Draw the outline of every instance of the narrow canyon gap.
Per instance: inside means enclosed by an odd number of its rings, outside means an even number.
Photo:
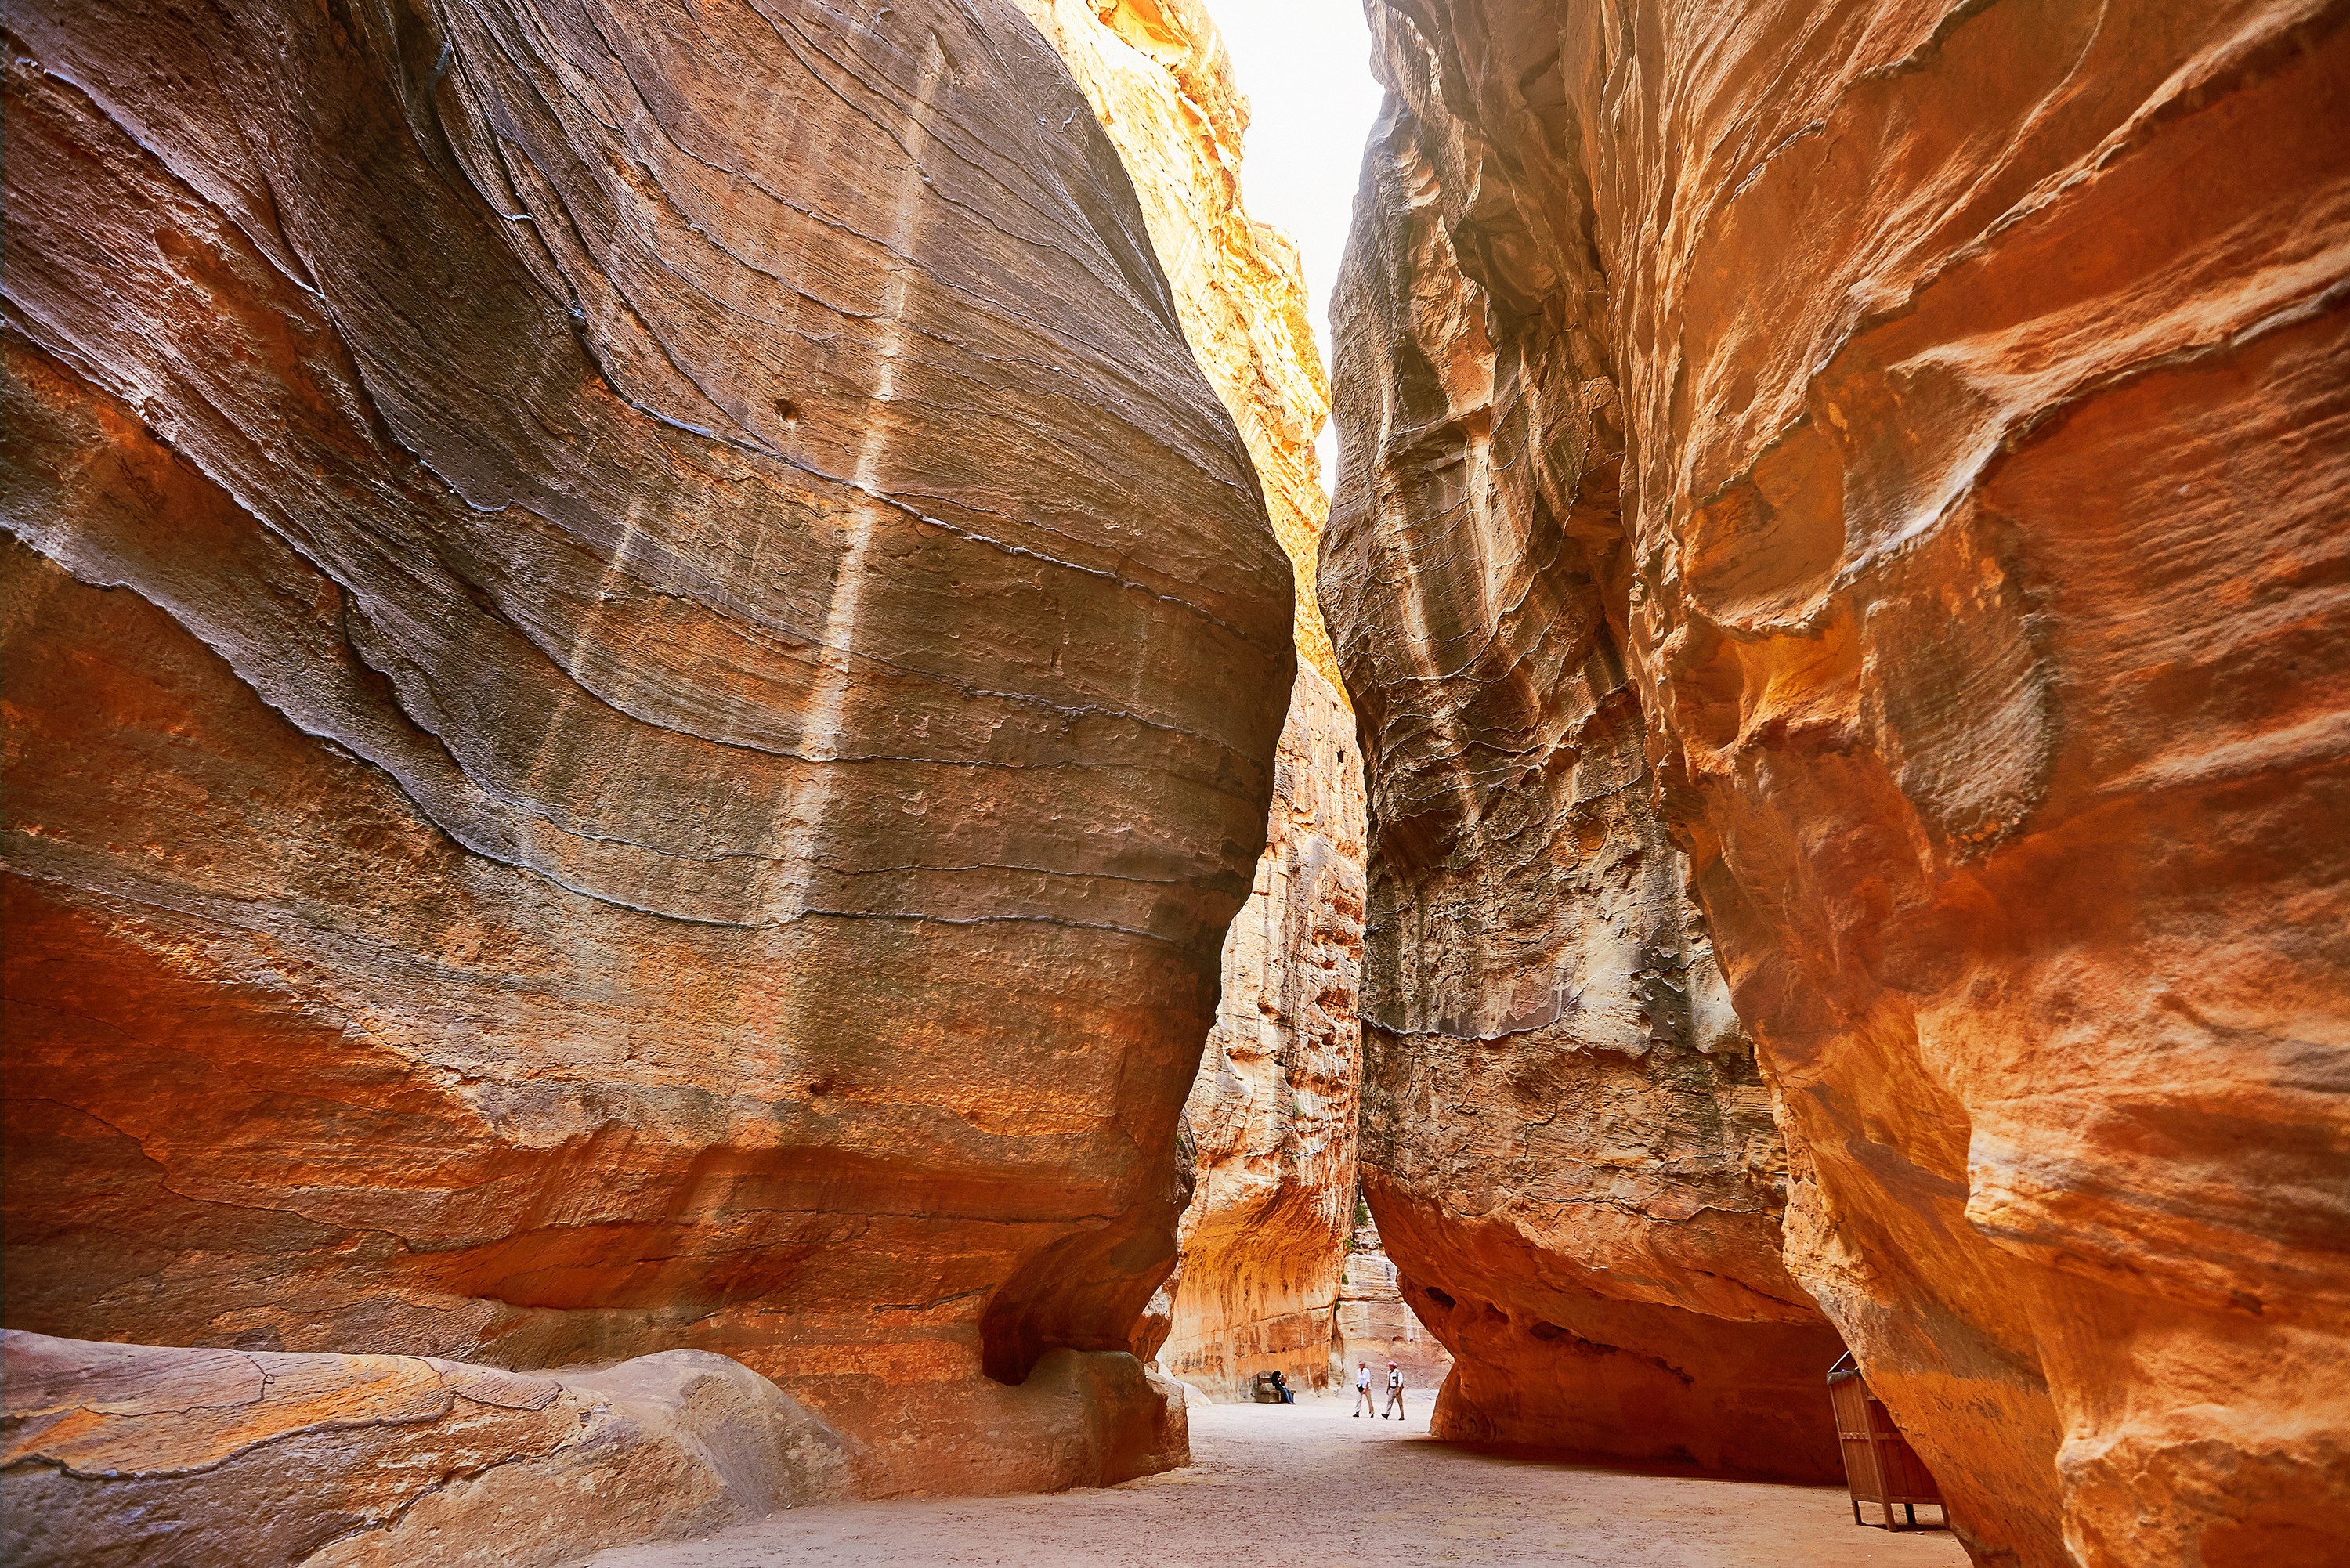
[[[1459,1356],[1437,1429],[1752,1469],[1833,1464],[1812,1390],[1841,1335],[1939,1478],[1968,1548],[1982,1564],[2326,1564],[2350,1556],[2350,7],[2326,4],[1682,4],[1656,0],[1372,0],[1388,111],[1366,161],[1333,366],[1343,456],[1319,594],[1360,720],[1370,800],[1363,1180],[1412,1302]]]
[[[1096,1484],[1182,1459],[1180,1412],[1128,1351],[1177,1254],[1179,1118],[1217,1002],[1219,951],[1263,843],[1292,655],[1292,581],[1244,443],[1192,358],[1125,172],[1065,67],[1010,4],[236,4],[196,14],[121,0],[12,7],[7,112],[7,1324],[43,1334],[292,1355],[275,1387],[411,1388],[433,1409],[503,1386],[352,1357],[389,1352],[526,1369],[684,1351],[723,1353],[775,1382],[823,1436],[828,1484],[866,1494]],[[197,1361],[94,1360],[88,1377],[231,1377]],[[661,1365],[738,1414],[766,1398],[692,1361]],[[582,1415],[553,1384],[526,1384],[515,1407]]]
[[[1783,1480],[1841,1476],[1821,1374],[1848,1345],[1939,1477],[1973,1560],[2014,1568],[2332,1568],[2350,1545],[2350,541],[2348,4],[2178,0],[1367,0],[1386,109],[1367,149],[1326,382],[1295,247],[1242,202],[1247,104],[1204,0],[336,0],[36,2],[10,11],[0,629],[7,760],[5,1540],[12,1558],[544,1564],[835,1499],[1105,1486],[1187,1461],[1182,1378],[1221,1400],[1400,1344],[1445,1438]],[[1326,504],[1314,432],[1335,411],[1343,460]]]
[[[1225,938],[1220,1006],[1183,1117],[1196,1182],[1180,1227],[1180,1261],[1136,1347],[1188,1384],[1217,1398],[1247,1397],[1256,1376],[1278,1371],[1296,1388],[1328,1386],[1353,1228],[1360,1034],[1355,1015],[1361,936],[1364,800],[1353,717],[1337,688],[1336,662],[1312,592],[1316,549],[1328,508],[1315,443],[1329,405],[1295,247],[1243,206],[1242,147],[1249,109],[1213,20],[1196,0],[1020,0],[1044,34],[1065,57],[1135,181],[1147,228],[1170,280],[1178,317],[1205,374],[1232,414],[1262,481],[1273,529],[1297,569],[1297,673],[1275,763],[1275,794],[1251,895]]]

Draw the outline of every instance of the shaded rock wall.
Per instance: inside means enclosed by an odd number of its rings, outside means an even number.
[[[1372,11],[1391,106],[1369,152],[1336,372],[1347,464],[1326,549],[1323,597],[1362,718],[1373,794],[1367,1187],[1408,1284],[1475,1250],[1494,1279],[1543,1280],[1641,1251],[1711,1344],[1724,1292],[1787,1299],[1765,1262],[1776,1170],[1752,1070],[1706,999],[1696,927],[1653,896],[1577,918],[1568,862],[1639,854],[1630,888],[1685,881],[1718,952],[1786,1140],[1785,1256],[1938,1473],[1979,1562],[2319,1563],[2350,1551],[2348,1251],[2350,949],[2350,535],[2344,532],[2350,144],[2332,130],[2350,77],[2350,13],[2338,5],[1987,4],[1928,7],[1382,0]],[[1559,1054],[1473,1135],[1396,1130],[1399,1092],[1440,1095],[1589,1010],[1604,963],[1545,960],[1548,923],[1625,940],[1616,973],[1686,976],[1685,1041]],[[1545,1157],[1430,1189],[1412,1176],[1423,1150],[1537,1148],[1544,1137],[1617,1168],[1646,1194],[1535,1239],[1513,1215],[1560,1179]],[[1513,912],[1417,968],[1388,939],[1390,920],[1437,931],[1458,883]],[[1729,1267],[1711,1284],[1663,1267],[1670,1203],[1702,1212]],[[1523,951],[1542,989],[1463,1017],[1454,976]],[[1629,798],[1585,839],[1575,813],[1608,787]],[[1464,1330],[1430,1317],[1467,1366],[1481,1354]],[[1685,874],[1659,863],[1659,830],[1689,853]]]
[[[310,6],[257,1],[204,16],[116,0],[10,10],[5,628],[8,735],[6,1305],[10,1324],[63,1335],[286,1351],[400,1351],[527,1367],[693,1346],[739,1356],[858,1441],[858,1489],[993,1490],[1078,1480],[1089,1433],[1160,1411],[1127,1350],[1135,1320],[1175,1259],[1177,1116],[1213,1012],[1218,950],[1260,848],[1291,653],[1290,583],[1243,446],[1188,349],[1126,177],[1059,62],[1008,4]],[[1059,1349],[1100,1358],[1073,1429],[1031,1443],[968,1440],[1027,1424],[1015,1381]]]
[[[1276,534],[1296,567],[1298,674],[1283,737],[1266,845],[1250,899],[1226,938],[1219,1015],[1185,1114],[1196,1142],[1198,1183],[1182,1223],[1182,1265],[1148,1314],[1143,1339],[1167,1337],[1159,1359],[1178,1376],[1222,1397],[1238,1397],[1255,1374],[1278,1368],[1301,1387],[1327,1379],[1327,1349],[1354,1191],[1358,1034],[1354,1014],[1362,907],[1363,797],[1352,722],[1311,587],[1326,506],[1314,442],[1327,415],[1327,394],[1295,250],[1280,232],[1250,219],[1241,202],[1242,142],[1248,114],[1219,34],[1198,0],[1020,0],[1070,67],[1130,171],[1186,335],[1247,443]]]

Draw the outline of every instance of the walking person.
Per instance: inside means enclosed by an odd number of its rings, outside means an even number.
[[[1371,1375],[1367,1361],[1359,1362],[1355,1382],[1357,1392],[1357,1407],[1352,1415],[1357,1417],[1375,1409],[1371,1389]]]
[[[1387,1409],[1381,1412],[1382,1420],[1391,1411],[1399,1420],[1404,1419],[1403,1398],[1404,1378],[1398,1364],[1391,1359],[1388,1366],[1387,1384],[1388,1397]]]

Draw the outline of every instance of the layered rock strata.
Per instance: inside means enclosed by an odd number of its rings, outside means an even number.
[[[2350,80],[2350,11],[2307,5],[1697,5],[1528,0],[1381,0],[1372,12],[1390,109],[1373,142],[1341,313],[1337,380],[1346,458],[1321,590],[1365,731],[1373,810],[1365,1182],[1406,1282],[1457,1298],[1430,1325],[1471,1365],[1519,1367],[1512,1292],[1586,1293],[1553,1343],[1605,1368],[1626,1359],[1614,1324],[1686,1308],[1683,1345],[1719,1345],[1732,1301],[1763,1322],[1796,1304],[1770,1253],[1780,1160],[1762,1116],[1768,1084],[1786,1147],[1785,1256],[1939,1478],[1978,1562],[2025,1563],[2323,1563],[2350,1552],[2350,538],[2339,525],[2350,477],[2350,143],[2325,131]],[[1711,933],[1742,1031],[1705,974]]]
[[[205,15],[116,0],[9,12],[6,404],[8,1322],[49,1334],[277,1352],[396,1352],[526,1368],[692,1347],[738,1356],[853,1442],[856,1490],[979,1490],[1103,1480],[1104,1432],[1163,1428],[1164,1394],[1125,1353],[1176,1251],[1178,1116],[1216,1004],[1218,951],[1260,848],[1292,653],[1291,581],[1240,437],[1192,360],[1125,173],[1061,64],[1009,5],[617,6],[592,0],[392,9],[252,2]],[[1180,1436],[1107,1447],[1147,1467],[1180,1456]],[[1064,1366],[1066,1400],[1014,1386],[1050,1358]]]
[[[1298,674],[1282,741],[1274,801],[1251,898],[1226,939],[1218,1019],[1185,1111],[1195,1141],[1198,1183],[1184,1218],[1181,1269],[1155,1303],[1146,1334],[1168,1336],[1159,1359],[1174,1374],[1219,1397],[1240,1397],[1256,1374],[1279,1369],[1299,1387],[1323,1384],[1354,1191],[1359,1032],[1354,1016],[1361,920],[1364,801],[1353,726],[1311,586],[1326,506],[1314,442],[1327,415],[1327,394],[1295,251],[1284,236],[1246,214],[1239,180],[1247,113],[1221,38],[1198,0],[1020,0],[1067,62],[1134,178],[1146,223],[1170,282],[1179,320],[1249,448],[1275,532],[1296,568]]]

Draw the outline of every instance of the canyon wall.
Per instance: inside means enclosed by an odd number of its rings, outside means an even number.
[[[1617,518],[1607,384],[1592,366],[1520,333],[1451,253],[1461,243],[1418,121],[1396,108],[1374,145],[1339,306],[1343,483],[1321,590],[1357,703],[1370,786],[1369,934],[1364,965],[1364,1189],[1409,1303],[1457,1358],[1433,1419],[1438,1434],[1808,1480],[1842,1473],[1820,1380],[1843,1346],[1781,1259],[1788,1167],[1766,1090],[1653,799],[1624,615],[1627,550]],[[1379,35],[1392,73],[1407,25],[1390,20]],[[1586,465],[1562,472],[1561,439],[1586,440]]]
[[[1181,1459],[1180,1415],[1127,1351],[1176,1253],[1179,1114],[1216,1006],[1218,953],[1262,845],[1292,652],[1292,584],[1243,443],[1191,357],[1127,177],[1062,65],[1008,2],[671,6],[569,0],[380,7],[252,1],[197,17],[138,0],[14,6],[8,19],[5,650],[8,721],[6,1316],[43,1334],[280,1353],[400,1353],[525,1369],[691,1348],[739,1358],[838,1433],[854,1491],[981,1490],[1097,1481]]]
[[[1242,1397],[1255,1374],[1278,1369],[1300,1387],[1324,1384],[1354,1196],[1359,1036],[1354,1007],[1361,936],[1364,802],[1353,724],[1313,590],[1316,549],[1327,510],[1315,445],[1329,401],[1295,246],[1244,211],[1240,177],[1247,110],[1217,29],[1197,0],[1020,0],[1065,58],[1130,171],[1185,334],[1246,442],[1275,533],[1296,569],[1298,672],[1277,763],[1276,793],[1252,894],[1226,940],[1218,1018],[1185,1111],[1194,1142],[1198,1182],[1182,1223],[1181,1263],[1150,1314],[1164,1366],[1217,1397]]]
[[[1371,11],[1388,106],[1367,157],[1336,363],[1344,462],[1321,592],[1362,722],[1372,806],[1365,1185],[1409,1289],[1454,1297],[1429,1324],[1462,1358],[1447,1406],[1485,1408],[1471,1363],[1526,1380],[1520,1312],[1561,1303],[1550,1344],[1604,1380],[1661,1340],[1669,1310],[1692,1351],[1738,1344],[1814,1402],[1825,1336],[1796,1319],[1816,1300],[1939,1477],[1978,1563],[2319,1564],[2350,1554],[2350,536],[2341,525],[2350,478],[2350,7],[2289,4],[1695,5],[1631,0],[1378,0]],[[1549,1396],[1552,1442],[1580,1447],[1591,1413]],[[1659,1349],[1710,1406],[1714,1373]]]

